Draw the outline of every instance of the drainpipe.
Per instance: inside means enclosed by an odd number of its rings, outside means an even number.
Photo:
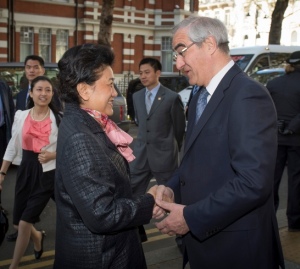
[[[75,17],[76,21],[75,28],[76,33],[75,38],[75,45],[78,45],[78,1],[80,0],[76,0],[76,12],[75,10],[76,14],[76,19]]]
[[[8,39],[7,37],[8,44],[8,48],[7,46],[8,52],[8,62],[14,61],[15,40],[14,33],[14,0],[7,0],[8,10],[8,20],[7,33]]]

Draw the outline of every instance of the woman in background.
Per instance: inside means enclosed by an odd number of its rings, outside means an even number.
[[[117,94],[114,85],[114,78],[111,66],[115,57],[110,47],[101,45],[85,44],[69,49],[58,63],[59,71],[59,89],[61,98],[65,103],[64,117],[60,126],[58,138],[57,165],[55,187],[55,192],[57,211],[56,242],[54,268],[61,269],[99,269],[146,268],[145,258],[137,230],[137,225],[148,224],[152,216],[156,186],[151,188],[148,193],[134,199],[131,191],[128,162],[133,160],[132,150],[128,146],[133,139],[107,117],[113,114],[113,102]]]
[[[54,93],[51,81],[46,76],[39,76],[32,81],[30,93],[29,106],[30,109],[16,112],[12,130],[12,136],[6,150],[1,168],[0,183],[0,189],[6,173],[11,163],[19,165],[15,189],[15,197],[13,213],[13,224],[18,230],[18,235],[11,264],[10,269],[18,268],[19,263],[28,245],[31,237],[34,244],[34,253],[36,259],[40,259],[43,253],[43,242],[45,235],[45,231],[37,231],[34,226],[43,210],[54,193],[54,188],[56,149],[58,127],[60,119],[58,115],[59,113],[51,101]]]

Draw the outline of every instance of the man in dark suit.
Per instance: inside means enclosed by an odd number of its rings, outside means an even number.
[[[9,87],[6,82],[0,79],[0,166],[1,166],[4,154],[8,143],[11,137],[11,130],[14,118],[14,103],[13,101],[11,89]],[[1,189],[0,192],[0,210],[2,209],[1,200]],[[0,172],[4,177],[3,171],[0,171]]]
[[[195,84],[192,88],[188,101],[185,108],[185,114],[187,121],[188,119],[188,109],[190,104],[193,97],[201,88],[200,86],[196,85]]]
[[[247,76],[231,59],[229,52],[227,29],[221,21],[207,17],[190,16],[173,29],[173,46],[175,53],[176,67],[188,77],[190,84],[203,85],[203,89],[194,96],[189,107],[189,117],[184,152],[181,164],[166,186],[159,186],[156,203],[168,212],[168,216],[156,225],[161,232],[169,235],[182,234],[185,247],[184,262],[188,259],[191,268],[212,269],[267,269],[284,267],[284,263],[273,202],[272,184],[276,158],[277,143],[276,132],[276,110],[267,89]],[[176,203],[169,203],[162,200],[162,194],[175,198]],[[157,208],[153,212],[155,217]]]
[[[127,112],[132,122],[135,122],[135,115],[133,103],[133,94],[138,91],[145,87],[143,85],[142,83],[141,83],[139,78],[138,78],[131,80],[128,85],[128,88],[126,94],[127,108]]]
[[[145,193],[151,178],[155,178],[159,184],[165,184],[179,164],[179,153],[182,143],[185,130],[185,118],[183,105],[179,94],[167,88],[160,84],[159,79],[161,72],[161,64],[156,58],[143,58],[139,64],[140,74],[140,79],[145,88],[133,94],[133,101],[136,121],[138,125],[138,132],[133,151],[136,159],[130,163],[131,178],[133,194],[137,196]],[[149,107],[147,107],[147,102],[150,102]],[[147,98],[150,93],[150,100]],[[142,229],[140,234],[144,234]],[[143,242],[147,238],[142,238]]]
[[[287,162],[288,180],[288,196],[287,211],[288,227],[291,232],[296,231],[300,232],[300,51],[295,51],[287,61],[286,74],[282,76],[275,78],[267,83],[267,87],[273,100],[277,111],[278,129],[278,143],[277,158],[274,179],[274,201],[275,209],[278,210],[279,200],[279,187],[284,169]]]
[[[24,68],[25,66],[24,72],[27,82],[28,83],[24,83],[24,88],[17,94],[16,99],[16,110],[25,110],[27,105],[30,87],[31,81],[35,78],[39,76],[44,75],[45,71],[43,58],[37,55],[30,55],[25,58],[24,64]]]

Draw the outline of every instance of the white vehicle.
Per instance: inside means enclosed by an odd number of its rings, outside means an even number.
[[[273,68],[282,67],[285,62],[289,57],[290,54],[295,51],[300,51],[300,46],[293,46],[271,45],[265,46],[259,46],[247,47],[233,48],[230,50],[230,54],[233,60],[238,64],[241,69],[249,75],[259,70],[269,68]]]
[[[184,106],[185,109],[190,96],[192,88],[193,88],[193,86],[189,86],[179,92],[178,93],[180,96]]]

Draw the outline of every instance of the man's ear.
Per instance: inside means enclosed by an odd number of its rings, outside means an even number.
[[[89,85],[85,83],[82,82],[77,85],[77,89],[78,93],[82,99],[84,101],[88,101],[90,97]]]
[[[209,52],[211,53],[209,54],[213,54],[216,50],[217,48],[217,44],[215,38],[212,36],[210,36],[206,38],[205,43]]]

